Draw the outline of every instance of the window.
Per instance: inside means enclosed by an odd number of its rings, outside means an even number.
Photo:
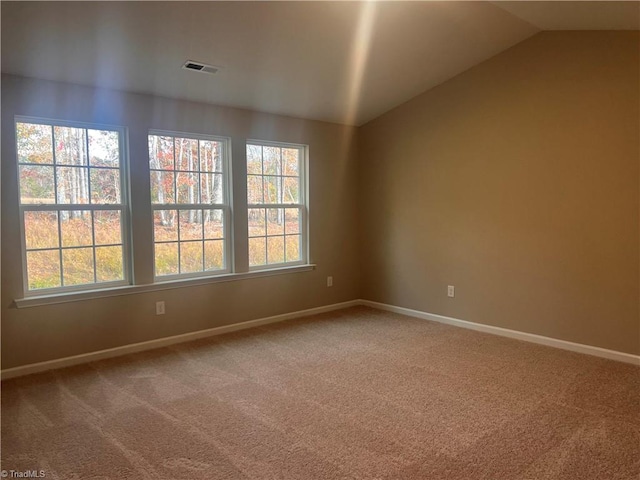
[[[306,226],[305,179],[306,147],[298,145],[289,145],[261,142],[247,143],[247,182],[248,204],[249,260],[250,269],[261,269],[268,267],[306,263]]]
[[[95,291],[89,295],[103,295],[95,290],[133,283],[131,222],[133,212],[145,221],[139,231],[152,232],[152,245],[140,244],[136,251],[149,252],[149,263],[142,262],[142,279],[153,273],[156,282],[216,276],[233,272],[231,178],[231,143],[230,138],[149,130],[148,138],[150,192],[132,192],[141,201],[149,194],[151,211],[130,212],[126,129],[118,127],[22,117],[15,118],[24,293],[27,303],[37,302],[49,295]],[[308,146],[250,140],[246,145],[247,177],[248,258],[241,259],[254,275],[263,275],[265,270],[296,266],[304,269],[308,261],[307,229],[308,219],[306,166]],[[146,237],[137,234],[138,243]]]
[[[206,136],[180,135],[152,131],[148,137],[154,238],[154,269],[156,278],[163,279],[208,275],[228,272],[228,218],[230,213],[228,194],[228,161],[229,143],[227,139]]]
[[[119,128],[16,118],[16,132],[25,289],[26,294],[95,288],[128,283],[128,250],[126,178],[123,130]]]

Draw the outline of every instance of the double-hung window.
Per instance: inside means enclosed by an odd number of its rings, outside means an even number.
[[[217,137],[152,131],[148,138],[154,241],[154,264],[155,278],[159,280],[200,276],[229,272],[229,187],[229,139]]]
[[[247,162],[248,223],[249,245],[249,267],[253,270],[300,264],[307,262],[306,233],[307,212],[306,205],[306,146],[264,142],[248,142],[246,152]]]
[[[96,289],[131,284],[131,266],[129,186],[125,128],[23,117],[15,117],[19,192],[19,207],[25,296],[45,295]],[[159,282],[229,273],[233,270],[233,245],[231,241],[232,214],[230,194],[231,176],[230,138],[150,130],[148,138],[151,213],[154,280]],[[307,146],[251,140],[246,145],[247,178],[248,258],[249,271],[307,264]]]
[[[43,294],[128,284],[129,272],[128,264],[127,199],[124,135],[123,129],[112,127],[17,117],[16,122],[16,140],[17,150],[25,294]]]

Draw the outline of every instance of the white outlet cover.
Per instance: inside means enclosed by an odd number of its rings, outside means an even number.
[[[161,315],[165,314],[165,302],[163,301],[158,301],[160,302],[156,302],[156,315]]]

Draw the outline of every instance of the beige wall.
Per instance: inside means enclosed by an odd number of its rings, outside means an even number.
[[[545,32],[534,37],[397,108],[359,129],[180,101],[2,76],[2,369],[363,297],[376,301],[630,353],[640,353],[639,210],[640,157],[639,34],[628,32]],[[27,115],[123,125],[129,129],[133,194],[135,269],[138,284],[152,281],[150,213],[146,164],[146,132],[151,128],[223,135],[233,137],[234,196],[237,208],[236,239],[243,238],[244,146],[245,138],[269,139],[310,145],[310,257],[317,266],[315,271],[17,310],[12,301],[22,295],[20,252],[13,115]],[[167,315],[154,316],[154,303],[165,299]],[[456,298],[446,298],[446,285],[456,285]],[[326,288],[326,275],[334,275],[334,288]],[[247,242],[237,240],[236,251],[245,251]],[[358,135],[357,157],[352,140]]]
[[[640,157],[639,32],[543,32],[372,121],[359,131],[362,227],[361,231],[363,298],[463,319],[630,353],[640,354],[639,285],[639,161]],[[456,298],[447,298],[447,284],[456,286]]]
[[[354,129],[333,124],[308,121],[141,95],[120,93],[9,76],[2,76],[2,369],[12,367],[294,311],[355,299],[358,295],[356,232],[356,167],[353,137]],[[246,251],[246,217],[242,216],[246,200],[244,143],[247,138],[309,144],[310,258],[318,267],[313,271],[55,305],[16,309],[12,301],[22,296],[21,263],[13,115],[23,115],[120,125],[128,127],[131,166],[134,264],[137,282],[144,284],[152,281],[151,222],[146,137],[149,128],[230,136],[232,140],[234,183],[233,188],[236,213],[236,252]],[[155,316],[155,301],[166,301],[166,316]],[[334,275],[334,287],[326,288],[326,275]],[[246,265],[239,265],[239,271],[246,270]]]

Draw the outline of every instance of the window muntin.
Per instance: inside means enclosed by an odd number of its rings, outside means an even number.
[[[128,261],[126,236],[126,201],[123,130],[118,128],[17,117],[16,122],[16,136],[25,291],[26,295],[50,293],[61,291],[97,288],[128,283]]]
[[[229,143],[227,138],[160,132],[149,132],[149,159],[154,229],[154,272],[157,279],[167,280],[177,278],[225,273],[229,271],[228,234],[229,228],[228,161]]]
[[[281,144],[266,142],[248,142],[247,147],[247,181],[249,264],[250,269],[261,269],[294,264],[306,263],[306,225],[305,182],[306,178],[304,173],[306,150],[306,146]]]
[[[21,117],[16,117],[16,135],[25,296],[97,289],[130,283],[128,182],[125,158],[126,135],[123,128]],[[207,276],[231,271],[230,157],[230,141],[226,138],[155,131],[149,134],[151,200],[153,215],[154,279],[162,281],[178,278]],[[250,271],[263,269],[307,263],[306,146],[259,141],[247,143],[248,233]]]

